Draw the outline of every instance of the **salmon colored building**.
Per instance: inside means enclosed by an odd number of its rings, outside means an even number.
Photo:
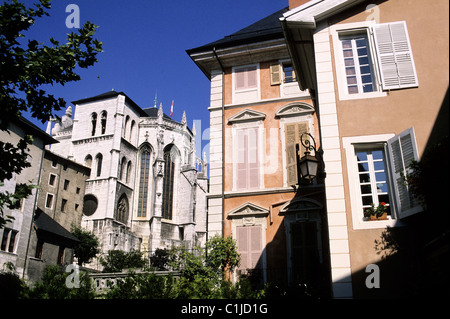
[[[432,146],[448,141],[448,35],[448,1],[415,1],[399,0],[379,1],[345,0],[290,0],[288,7],[218,41],[186,51],[211,82],[210,129],[210,191],[208,195],[208,236],[218,234],[235,238],[243,260],[235,275],[250,273],[262,281],[289,285],[307,284],[312,293],[322,297],[345,298],[399,297],[413,295],[420,285],[420,272],[430,273],[435,264],[448,265],[448,245],[441,244],[431,253],[417,247],[431,247],[432,237],[416,246],[431,218],[430,208],[420,204],[404,177],[412,160],[420,161]],[[309,133],[309,142],[314,143],[319,166],[317,177],[307,184],[298,170],[299,160],[306,151],[300,140],[303,133]],[[363,213],[373,206],[386,209],[387,214],[376,220]],[[406,239],[402,249],[414,254],[396,254],[400,247],[393,237]],[[448,283],[448,275],[442,279]]]
[[[324,180],[303,186],[301,192],[298,186],[296,144],[300,145],[300,154],[305,151],[299,140],[302,133],[308,133],[319,142],[319,127],[314,105],[308,90],[300,91],[279,20],[289,9],[285,8],[233,34],[215,42],[188,51],[189,55],[211,81],[210,164],[210,191],[208,197],[208,237],[217,234],[234,237],[243,260],[233,277],[251,272],[251,276],[261,282],[275,282],[285,284],[309,281],[313,276],[319,286],[327,285],[328,281],[326,273],[329,268],[326,254],[327,248],[326,223],[324,211]],[[326,275],[315,276],[319,267]]]

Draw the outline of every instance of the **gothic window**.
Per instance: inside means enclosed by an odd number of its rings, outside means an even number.
[[[88,154],[85,158],[84,162],[87,167],[91,168],[92,162],[92,156]]]
[[[130,130],[130,137],[129,141],[132,143],[133,143],[134,137],[135,126],[135,122],[136,121],[132,120]]]
[[[138,217],[146,217],[147,208],[148,190],[149,177],[150,167],[150,149],[144,148],[141,153],[140,161],[140,174],[138,206]],[[129,177],[128,167],[127,168],[127,180]],[[131,161],[128,166],[131,170]]]
[[[123,181],[124,180],[125,172],[126,159],[127,158],[123,157],[120,164],[119,169],[119,180]]]
[[[126,172],[125,182],[128,183],[130,183],[131,170],[131,166],[132,164],[130,160],[127,165]]]
[[[128,200],[126,195],[124,193],[120,198],[117,205],[117,208],[115,216],[115,220],[120,222],[126,224],[128,219]]]
[[[102,161],[103,157],[101,153],[99,153],[98,155],[97,153],[96,160],[96,177],[99,177],[101,175],[102,165]]]
[[[97,120],[97,115],[96,113],[92,113],[91,118],[91,136],[94,136],[95,135]]]
[[[101,116],[101,134],[105,134],[106,128],[107,117],[107,113],[106,111],[102,111]]]
[[[174,180],[175,158],[173,151],[172,153],[173,146],[172,146],[164,151],[164,173],[163,192],[162,213],[162,217],[170,220],[173,216],[172,212],[173,204],[173,184]]]
[[[126,136],[128,129],[129,121],[130,117],[127,115],[125,119],[124,131],[123,132],[123,137],[126,138]]]

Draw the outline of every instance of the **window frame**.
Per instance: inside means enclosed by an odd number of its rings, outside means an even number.
[[[372,29],[375,25],[375,21],[371,20],[367,21],[345,24],[335,25],[330,28],[334,50],[334,56],[336,68],[336,72],[338,91],[340,100],[349,100],[367,98],[375,98],[387,96],[386,92],[382,90],[378,62],[376,56],[374,40],[372,34]],[[367,36],[370,58],[370,64],[372,73],[374,90],[373,92],[360,92],[353,94],[348,93],[348,89],[341,38],[351,37],[359,34],[363,34]]]
[[[10,253],[14,253],[17,245],[16,244],[18,236],[17,236],[19,232],[17,230],[5,227],[4,229],[3,227],[3,233],[1,237],[0,247],[0,251]],[[4,245],[4,250],[3,248]]]
[[[353,229],[372,229],[390,227],[401,226],[401,222],[397,217],[397,211],[394,204],[396,194],[392,187],[393,186],[392,175],[389,160],[389,153],[387,147],[387,143],[389,139],[393,138],[396,134],[380,134],[378,135],[373,135],[350,137],[342,138],[343,144],[346,155],[346,159],[349,190]],[[388,184],[389,188],[391,209],[391,214],[387,220],[365,221],[363,213],[363,207],[360,189],[358,169],[357,164],[356,149],[362,146],[365,148],[369,148],[374,145],[377,148],[383,147],[386,164]]]
[[[242,192],[259,190],[264,188],[264,156],[263,152],[264,148],[263,135],[264,126],[262,120],[247,122],[238,123],[234,123],[232,127],[232,145],[233,167],[233,176],[232,191],[237,191]],[[241,130],[247,130],[249,129],[256,129],[257,148],[258,160],[258,166],[259,186],[251,188],[248,187],[244,188],[238,188],[238,174],[239,152],[239,145],[238,132]],[[247,180],[247,187],[248,185],[248,178]],[[247,171],[247,175],[249,174]],[[248,156],[248,150],[247,153]]]
[[[52,210],[54,205],[55,199],[55,195],[52,193],[47,193],[45,198],[45,202],[44,204],[45,208]],[[50,195],[52,197],[51,201],[51,205],[50,206],[46,205],[48,204],[48,199]]]
[[[253,102],[259,101],[261,99],[260,88],[260,63],[251,64],[232,67],[232,103],[235,104]],[[240,70],[245,69],[249,69],[251,68],[255,68],[256,77],[255,82],[256,80],[255,86],[242,88],[238,89],[237,87],[237,74]]]
[[[288,185],[287,162],[287,156],[286,133],[286,126],[293,124],[299,124],[304,122],[308,122],[308,129],[310,134],[315,138],[315,134],[314,121],[313,116],[308,113],[306,114],[299,114],[295,116],[280,116],[279,126],[280,128],[280,134],[281,146],[282,160],[283,182],[283,187],[289,187],[292,185]],[[316,183],[316,181],[313,182]]]
[[[51,187],[56,187],[58,175],[57,174],[49,173],[48,185]],[[54,183],[51,183],[52,177],[54,177],[53,182]]]
[[[147,214],[149,197],[151,184],[150,182],[151,178],[152,170],[150,169],[152,160],[152,151],[150,147],[144,146],[139,153],[139,186],[137,200],[138,201],[137,208],[137,218],[147,218]],[[143,167],[143,160],[145,165]]]

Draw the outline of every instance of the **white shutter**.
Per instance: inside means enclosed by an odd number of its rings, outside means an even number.
[[[376,46],[377,57],[380,70],[383,89],[388,90],[413,87],[418,87],[418,81],[406,24],[406,21],[401,22],[387,23],[374,25],[374,35]]]
[[[258,136],[258,128],[247,128],[248,150],[247,148],[248,154],[248,162],[247,160],[248,166],[248,188],[251,189],[259,188],[260,184],[260,175],[259,177],[260,171],[259,167],[260,165],[259,159]]]
[[[276,63],[278,64],[271,64],[270,67],[270,73],[271,85],[277,85],[281,84],[281,68],[280,64]]]
[[[414,131],[413,127],[410,128],[388,140],[389,157],[391,166],[392,174],[393,188],[395,192],[393,198],[396,204],[397,217],[401,219],[419,212],[423,210],[417,201],[413,197],[404,181],[404,175],[408,172],[408,168],[412,160],[419,160],[416,143]]]
[[[237,151],[236,176],[237,181],[236,184],[238,190],[246,189],[248,183],[247,179],[248,173],[247,175],[248,157],[248,137],[245,129],[241,129],[237,131]]]
[[[296,140],[295,128],[296,124],[288,124],[285,126],[286,148],[286,163],[287,185],[289,186],[298,184],[297,175],[297,166],[296,141],[298,144],[298,139]]]
[[[262,232],[261,226],[251,226],[250,229],[250,238],[249,243],[250,241],[249,249],[251,261],[251,265],[250,265],[252,269],[261,268],[262,262],[261,258],[262,248],[261,238]]]
[[[237,246],[238,254],[239,252],[241,258],[240,263],[238,269],[243,270],[245,270],[249,268],[250,261],[249,242],[249,238],[248,240],[249,234],[249,228],[247,227],[237,227],[236,230],[236,238]]]

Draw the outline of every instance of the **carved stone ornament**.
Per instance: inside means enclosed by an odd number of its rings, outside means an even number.
[[[277,117],[289,116],[304,115],[313,113],[315,111],[313,106],[309,104],[301,102],[293,102],[295,103],[290,103],[286,105],[285,105],[278,110],[275,115]]]
[[[248,218],[253,216],[254,217],[265,217],[269,214],[269,210],[249,202],[247,202],[233,210],[228,213],[228,218]]]
[[[229,124],[241,122],[252,121],[264,120],[266,116],[265,114],[257,111],[248,109],[245,109],[228,119]]]

